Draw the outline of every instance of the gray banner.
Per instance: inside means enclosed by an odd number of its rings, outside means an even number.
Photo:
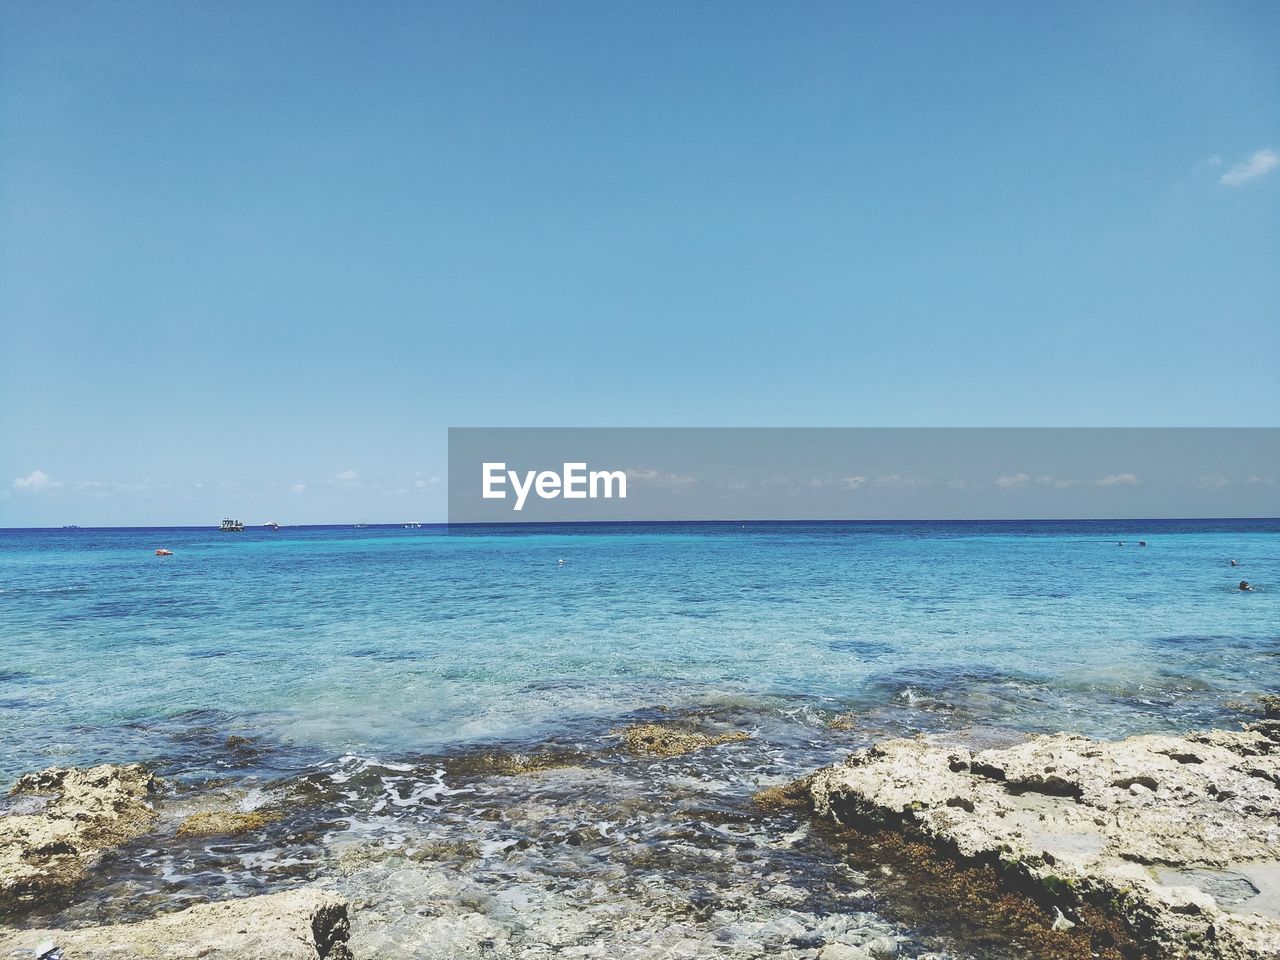
[[[449,430],[449,523],[491,523],[690,520],[1219,518],[1280,516],[1280,429],[1133,429],[546,428],[454,428]]]

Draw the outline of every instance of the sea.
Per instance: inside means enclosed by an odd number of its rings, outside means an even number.
[[[320,526],[221,532],[215,528],[0,530],[0,787],[43,767],[143,761],[165,781],[158,830],[105,858],[73,900],[35,905],[9,921],[26,926],[130,920],[199,902],[319,882],[352,897],[356,955],[385,957],[818,956],[825,944],[922,959],[1001,955],[894,905],[805,818],[759,810],[750,797],[886,737],[937,734],[980,748],[1054,730],[1104,737],[1238,725],[1258,716],[1257,696],[1280,690],[1280,519],[954,522],[738,522],[484,527]],[[620,729],[653,722],[749,737],[677,757],[636,757],[620,747]],[[263,812],[268,825],[236,837],[177,838],[182,818],[210,808]]]

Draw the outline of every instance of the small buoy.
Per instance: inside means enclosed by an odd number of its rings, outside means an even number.
[[[171,556],[174,554],[170,550],[161,548],[156,550],[155,553],[156,556]]]
[[[562,558],[561,557],[558,561],[558,565],[561,566],[565,565],[566,561]]]

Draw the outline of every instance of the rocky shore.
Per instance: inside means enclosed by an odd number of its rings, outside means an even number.
[[[40,960],[72,960],[96,957],[247,960],[268,957],[274,960],[349,960],[347,902],[327,891],[303,889],[199,905],[144,921],[74,929],[0,929],[0,957],[18,956]],[[101,855],[152,830],[158,818],[155,801],[160,784],[142,765],[106,765],[89,768],[54,768],[22,777],[12,788],[0,817],[0,918],[39,898],[66,897]],[[178,829],[177,836],[225,834],[267,822],[261,814],[203,813],[187,818]]]
[[[673,784],[693,784],[696,756],[727,769],[758,739],[737,731],[675,722],[637,724],[613,732],[617,746],[598,755],[546,750],[526,755],[479,754],[455,762],[449,775],[499,788],[475,809],[496,834],[463,815],[459,837],[411,846],[347,845],[324,873],[286,891],[227,899],[127,922],[94,926],[46,913],[45,929],[0,928],[0,958],[164,957],[221,960],[347,960],[395,944],[435,941],[444,931],[496,956],[544,956],[531,946],[550,934],[520,918],[524,946],[504,945],[503,912],[541,895],[532,887],[494,897],[466,864],[489,856],[500,873],[537,861],[543,846],[555,871],[600,848],[599,870],[621,883],[647,862],[664,880],[679,858],[728,857],[708,878],[741,865],[745,886],[680,921],[684,947],[733,943],[742,954],[828,960],[898,956],[897,940],[833,923],[914,898],[917,907],[894,920],[944,950],[906,955],[944,957],[949,929],[986,931],[956,944],[962,955],[985,956],[981,935],[1005,956],[1127,960],[1266,960],[1280,957],[1280,717],[1270,716],[1241,730],[1097,741],[1068,734],[1006,739],[998,748],[978,749],[942,735],[886,740],[795,782],[756,793],[754,812],[688,799],[676,820],[655,830],[653,840],[610,848],[618,828],[641,837],[655,776]],[[74,903],[111,865],[92,870],[99,857],[142,836],[146,845],[221,843],[270,830],[288,810],[209,809],[203,793],[196,813],[140,765],[58,768],[22,777],[0,807],[0,917],[14,918],[34,902]],[[780,867],[780,855],[811,829],[828,839],[819,856],[844,866],[819,904]],[[376,874],[432,900],[413,900],[396,926],[386,926],[387,891],[374,895],[367,881]],[[422,789],[415,769],[403,764],[369,773],[394,801]],[[611,944],[606,910],[580,922],[598,933],[603,956]],[[755,921],[728,908],[745,897],[743,909],[768,900],[771,911]],[[769,843],[735,845],[752,816]],[[472,912],[449,913],[448,903],[462,899]],[[755,946],[739,942],[749,928],[761,939]],[[349,791],[351,773],[337,779]]]
[[[1135,941],[1154,957],[1236,960],[1280,957],[1280,720],[1267,719],[1240,732],[1213,731],[1185,736],[1139,736],[1111,743],[1065,734],[1035,737],[1013,747],[972,752],[932,737],[891,740],[861,751],[790,788],[765,796],[766,803],[807,801],[817,817],[850,827],[886,830],[921,841],[956,863],[993,865],[1009,884],[1025,891],[1056,915],[1055,926],[1067,930],[1087,911],[1102,911],[1121,920]]]
[[[303,889],[199,905],[142,922],[67,930],[0,931],[0,957],[14,956],[69,960],[81,958],[161,958],[171,960],[352,960],[346,943],[350,932],[347,903],[333,894],[316,890]]]
[[[126,766],[103,765],[90,768],[53,768],[21,777],[11,789],[5,816],[0,817],[0,912],[20,902],[73,886],[102,853],[148,831],[158,817],[152,801],[157,788],[156,780],[143,766],[135,764]]]

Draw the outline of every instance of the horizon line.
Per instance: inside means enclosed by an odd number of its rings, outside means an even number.
[[[541,520],[475,521],[420,521],[339,522],[280,524],[279,529],[306,529],[339,528],[351,529],[394,528],[400,529],[571,526],[602,526],[674,524],[869,524],[952,523],[1086,523],[1133,522],[1278,522],[1280,516],[1225,517],[1221,516],[1173,516],[1117,517],[1003,517],[863,518],[742,518]],[[43,532],[157,530],[206,530],[222,532],[217,526],[202,524],[75,525],[0,527],[0,533]],[[242,532],[269,529],[267,524],[245,525]],[[407,523],[419,524],[417,527],[406,527]]]

